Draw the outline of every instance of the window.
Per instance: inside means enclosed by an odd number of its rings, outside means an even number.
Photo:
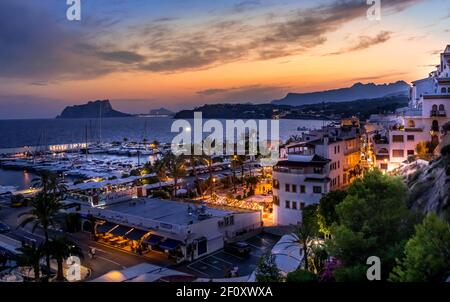
[[[448,93],[447,92],[446,88],[444,87],[441,88],[441,93],[444,94]]]
[[[306,191],[306,189],[304,185],[300,185],[300,193],[305,193]]]
[[[290,192],[290,185],[289,184],[285,184],[285,190],[286,192]]]
[[[340,153],[340,145],[338,145],[337,149],[338,147],[338,153]]]
[[[338,167],[337,165],[338,169],[340,169],[340,161],[336,162],[338,163]]]
[[[414,120],[409,120],[408,123],[408,127],[410,128],[414,128],[415,127],[415,123]]]
[[[288,209],[290,208],[290,202],[291,201],[287,200],[285,202],[285,208]]]
[[[407,138],[408,141],[414,141],[415,140],[415,136],[413,135],[408,135]]]
[[[314,167],[314,174],[323,174],[323,168],[318,167]]]
[[[393,150],[393,157],[398,157],[396,158],[400,157],[404,157],[404,150]]]
[[[275,189],[279,189],[279,181],[275,179],[273,181],[273,188]]]
[[[292,208],[293,210],[297,210],[297,202],[293,201],[292,204]]]
[[[295,193],[297,192],[297,185],[292,185],[292,192]]]
[[[280,204],[279,198],[277,196],[273,196],[273,204],[279,206]]]
[[[304,202],[300,202],[300,209],[302,209],[302,211],[305,207],[305,203]]]
[[[445,108],[443,104],[439,105],[439,111],[445,111]]]
[[[322,187],[318,186],[314,186],[313,188],[313,192],[317,194],[323,193],[322,192]]]
[[[393,135],[393,142],[404,142],[404,136],[402,135]]]
[[[407,153],[408,156],[414,156],[415,155],[415,151],[413,150],[408,150]]]
[[[381,170],[388,170],[388,164],[384,163],[383,162],[380,166]]]

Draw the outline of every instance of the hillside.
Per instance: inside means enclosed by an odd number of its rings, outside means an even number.
[[[377,85],[373,83],[364,84],[360,83],[356,83],[352,87],[309,93],[290,93],[284,98],[280,100],[276,100],[272,102],[272,104],[298,106],[308,104],[314,104],[326,102],[346,102],[361,99],[369,99],[380,98],[388,96],[408,95],[410,87],[405,81],[399,81],[394,83]]]
[[[96,118],[103,117],[101,118],[127,117],[131,116],[131,115],[114,110],[111,105],[109,100],[99,100],[95,101],[92,101],[82,105],[78,105],[66,107],[63,111],[57,118],[65,119],[88,118]]]
[[[293,107],[293,106],[270,104],[220,104],[206,105],[198,107],[193,110],[184,110],[177,113],[174,118],[183,118],[188,119],[193,118],[195,112],[203,112],[203,118],[228,119],[270,119],[274,118],[293,119],[337,119],[346,117],[357,116],[362,119],[366,119],[372,114],[387,113],[394,112],[396,109],[407,106],[409,98],[402,96],[396,97],[389,97],[377,99],[365,99],[348,102],[334,103],[325,103]]]

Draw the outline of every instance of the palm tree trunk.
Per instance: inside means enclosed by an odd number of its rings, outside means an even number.
[[[50,254],[48,250],[46,248],[45,254],[46,252],[46,260],[47,272],[49,276],[50,274]],[[44,228],[45,238],[45,246],[48,246],[49,239],[48,228],[46,228],[48,227]]]
[[[63,268],[63,259],[57,259],[57,264],[58,268],[57,273],[57,280],[60,281],[64,281]]]
[[[33,267],[35,281],[38,282],[40,279],[40,271],[39,264],[35,265]]]
[[[307,271],[309,270],[308,259],[307,243],[308,242],[304,242],[304,246],[303,248],[304,252],[304,256],[305,270]]]

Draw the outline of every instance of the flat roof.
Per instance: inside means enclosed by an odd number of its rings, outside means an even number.
[[[199,219],[198,213],[201,205],[199,204],[185,202],[181,202],[151,198],[139,198],[130,201],[107,206],[106,210],[114,211],[139,217],[146,219],[149,219],[171,224],[186,225],[204,220],[214,217],[223,217],[238,212],[253,212],[248,210],[237,211],[213,208],[206,205],[206,215],[203,219]],[[191,207],[191,214],[189,214],[188,207]]]

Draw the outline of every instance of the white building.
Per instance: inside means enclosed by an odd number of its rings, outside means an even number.
[[[330,191],[343,188],[349,185],[355,176],[354,169],[359,164],[361,155],[359,127],[343,125],[326,126],[321,130],[305,135],[305,141],[288,145],[281,154],[286,154],[286,158],[279,161],[273,170],[273,192],[274,224],[281,225],[297,224],[301,222],[301,211],[306,206],[319,203],[322,196]]]
[[[85,223],[89,223],[92,216],[95,220],[95,231],[101,238],[109,237],[117,240],[113,244],[117,245],[123,242],[123,247],[133,246],[132,251],[145,251],[163,253],[176,262],[191,261],[221,249],[226,241],[230,241],[240,235],[258,230],[262,225],[261,211],[240,210],[236,209],[232,210],[219,209],[196,204],[150,198],[138,198],[127,202],[110,205],[103,208],[95,208],[82,204],[79,208],[80,214],[86,219]]]
[[[417,145],[421,142],[432,142],[437,145],[440,141],[440,134],[443,125],[450,120],[447,112],[450,112],[450,46],[447,46],[445,50],[440,56],[440,63],[435,71],[431,72],[428,78],[413,82],[410,95],[410,107],[401,114],[399,123],[393,126],[387,127],[384,131],[380,131],[372,137],[377,161],[377,165],[380,169],[389,171],[396,168],[409,157],[417,154],[416,149]]]

